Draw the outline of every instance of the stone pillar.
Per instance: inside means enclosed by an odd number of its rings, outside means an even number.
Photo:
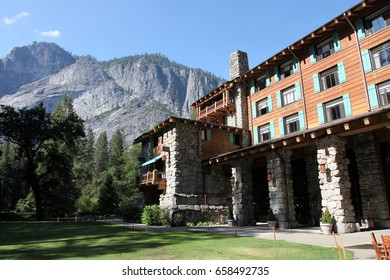
[[[234,79],[239,77],[246,73],[249,69],[249,65],[248,60],[247,53],[239,50],[236,50],[236,51],[230,54],[230,80],[234,80]]]
[[[296,227],[297,223],[295,215],[294,199],[293,188],[292,171],[290,158],[292,154],[292,150],[282,150],[278,151],[272,151],[267,153],[267,167],[272,175],[272,179],[268,182],[270,202],[270,207],[277,218],[278,222],[280,228],[287,228]]]
[[[382,171],[382,169],[378,143],[375,142],[375,136],[371,133],[363,133],[355,136],[353,146],[355,154],[358,173],[363,216],[366,219],[370,218],[374,219],[374,225],[382,227],[390,227],[389,205],[387,199],[384,178]]]
[[[319,166],[319,183],[321,191],[323,212],[326,206],[335,220],[335,230],[339,233],[349,233],[358,231],[355,222],[355,213],[351,198],[351,186],[348,169],[349,159],[346,157],[345,140],[336,136],[333,135],[316,140],[317,152],[317,158],[318,164],[325,164],[325,172],[322,173]]]
[[[233,91],[229,92],[230,96],[229,99],[233,100],[235,107],[235,112],[227,117],[227,125],[242,128],[249,131],[248,108],[246,93],[246,87],[243,81],[235,84]],[[249,71],[248,60],[247,53],[240,51],[234,51],[230,56],[230,80],[237,78]]]
[[[317,160],[317,149],[313,148],[312,146],[304,147],[304,158],[306,166],[308,193],[310,212],[310,224],[314,226],[315,225],[319,225],[319,220],[322,214],[321,203],[321,191],[319,186],[318,177],[318,172],[319,172]]]
[[[254,220],[253,197],[253,185],[251,163],[252,161],[249,159],[241,159],[232,161],[232,175],[235,179],[232,192],[233,214],[238,223],[239,226],[252,225]]]

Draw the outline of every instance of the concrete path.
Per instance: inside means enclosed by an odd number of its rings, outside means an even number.
[[[163,231],[173,231],[182,230],[208,232],[212,233],[254,237],[273,240],[274,236],[273,231],[265,225],[234,228],[226,226],[194,227],[174,227],[148,226],[141,224],[125,223],[121,220],[115,220],[114,224],[120,224],[125,227],[136,230]],[[371,234],[373,231],[379,243],[381,239],[380,235],[390,235],[390,229],[364,231],[346,234],[336,234],[336,240],[340,247],[343,243],[345,248],[354,252],[354,259],[359,260],[376,260],[375,253],[372,245]],[[304,228],[283,230],[279,229],[275,229],[275,240],[313,245],[336,248],[336,244],[333,235],[323,235],[320,231],[319,227],[312,227],[308,228]],[[107,219],[106,223],[110,223]]]

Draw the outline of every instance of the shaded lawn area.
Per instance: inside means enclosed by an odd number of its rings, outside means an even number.
[[[37,260],[72,259],[133,260],[141,259],[152,260],[204,260],[243,259],[294,260],[306,260],[310,259],[319,260],[331,259],[338,260],[339,256],[337,250],[333,248],[328,248],[248,237],[238,237],[229,235],[193,232],[187,231],[157,232],[133,231],[123,227],[95,222],[67,222],[63,223],[49,222],[0,222],[0,259],[7,260]],[[348,259],[353,259],[353,253],[348,251]]]

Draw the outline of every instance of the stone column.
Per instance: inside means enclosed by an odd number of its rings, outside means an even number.
[[[325,172],[322,173],[319,166],[319,183],[321,192],[323,212],[326,206],[335,220],[335,230],[339,233],[350,233],[358,230],[355,223],[355,214],[351,199],[351,186],[348,169],[349,160],[346,156],[345,144],[345,140],[333,135],[316,140],[318,165],[325,164]]]
[[[253,188],[252,171],[251,164],[252,160],[248,159],[241,159],[232,161],[232,175],[235,179],[232,192],[233,214],[238,223],[239,226],[252,225],[252,221],[254,220],[253,197]]]
[[[365,133],[354,136],[354,149],[359,179],[360,192],[362,203],[362,207],[363,217],[366,219],[370,218],[374,219],[374,224],[377,226],[386,227],[390,227],[389,205],[387,199],[384,178],[382,171],[381,161],[379,151],[379,147],[375,140],[373,133]]]
[[[270,206],[277,218],[278,222],[280,228],[287,228],[296,227],[297,223],[295,215],[294,199],[293,188],[292,171],[290,158],[292,154],[292,150],[282,150],[278,151],[272,151],[267,153],[267,167],[271,174],[272,178],[268,183],[270,202]]]

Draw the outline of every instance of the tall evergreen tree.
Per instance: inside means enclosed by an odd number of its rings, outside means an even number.
[[[110,167],[121,167],[123,163],[123,156],[125,148],[125,139],[124,135],[121,130],[117,129],[111,139],[110,144],[110,153],[109,157]]]
[[[117,192],[113,183],[113,179],[112,175],[108,172],[106,172],[102,177],[101,189],[99,194],[98,207],[98,211],[102,214],[116,214],[118,210],[119,199],[118,196]]]
[[[100,193],[99,192],[100,184],[100,180],[102,176],[102,173],[108,169],[109,165],[109,164],[108,141],[106,132],[102,132],[99,136],[96,142],[95,150],[94,155],[94,174],[93,183],[95,187],[96,194]]]

